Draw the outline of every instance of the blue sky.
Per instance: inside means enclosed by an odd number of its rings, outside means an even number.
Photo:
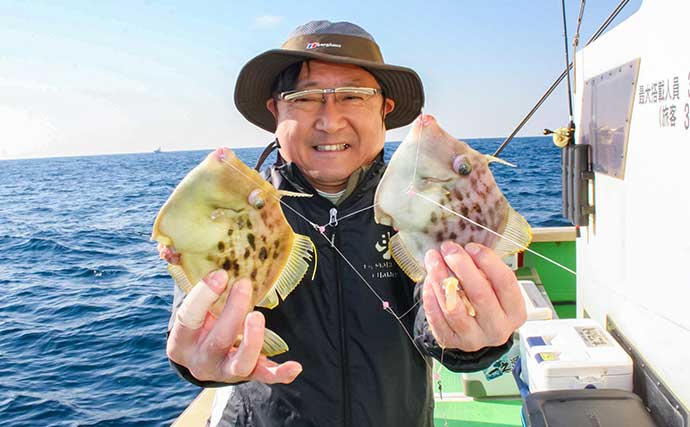
[[[22,1],[0,0],[0,158],[140,152],[150,151],[160,146],[165,150],[209,149],[219,146],[241,147],[265,145],[272,136],[245,121],[232,105],[235,78],[244,63],[261,52],[279,46],[296,26],[313,19],[343,20],[358,23],[375,37],[387,62],[414,68],[424,81],[427,98],[425,111],[436,116],[444,128],[459,138],[506,137],[565,67],[560,1],[399,1],[393,2],[355,1],[344,3],[301,1],[240,2],[236,1]],[[559,127],[567,122],[566,92],[563,88],[554,94],[518,136],[538,135],[544,127]],[[581,34],[583,45],[620,0],[590,0],[586,5]],[[573,34],[581,1],[567,0],[570,38]],[[626,18],[639,8],[641,0],[631,0],[621,16]],[[401,140],[408,128],[388,132],[387,140]]]

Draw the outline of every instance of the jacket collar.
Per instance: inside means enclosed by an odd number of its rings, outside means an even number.
[[[365,173],[360,174],[355,190],[340,204],[341,206],[350,201],[359,198],[361,194],[369,190],[377,185],[386,167],[384,159],[384,150],[381,150]],[[282,161],[277,163],[273,166],[280,174],[282,178],[298,191],[303,193],[316,194],[314,187],[309,183],[300,170],[294,163]]]

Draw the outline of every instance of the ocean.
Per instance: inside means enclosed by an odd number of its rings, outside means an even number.
[[[181,178],[205,157],[209,151],[189,151],[137,154],[0,161],[0,425],[15,426],[169,426],[200,390],[178,377],[169,366],[165,353],[165,342],[173,285],[149,237],[155,215]],[[519,167],[492,166],[496,179],[511,204],[534,226],[568,225],[561,215],[560,153],[548,137],[516,138],[500,156]],[[493,153],[503,139],[471,139],[467,141],[482,153]],[[262,149],[236,149],[239,158],[252,166]],[[386,143],[387,160],[398,143]]]

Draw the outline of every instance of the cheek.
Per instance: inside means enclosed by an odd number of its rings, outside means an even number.
[[[275,134],[279,141],[281,147],[280,152],[283,158],[288,161],[294,161],[295,157],[305,145],[303,142],[306,138],[304,137],[305,131],[301,128],[296,120],[281,120],[278,124]]]

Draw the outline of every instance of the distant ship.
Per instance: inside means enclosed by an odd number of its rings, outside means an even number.
[[[153,153],[161,153],[162,151],[161,147],[159,146],[158,148],[153,151]]]

